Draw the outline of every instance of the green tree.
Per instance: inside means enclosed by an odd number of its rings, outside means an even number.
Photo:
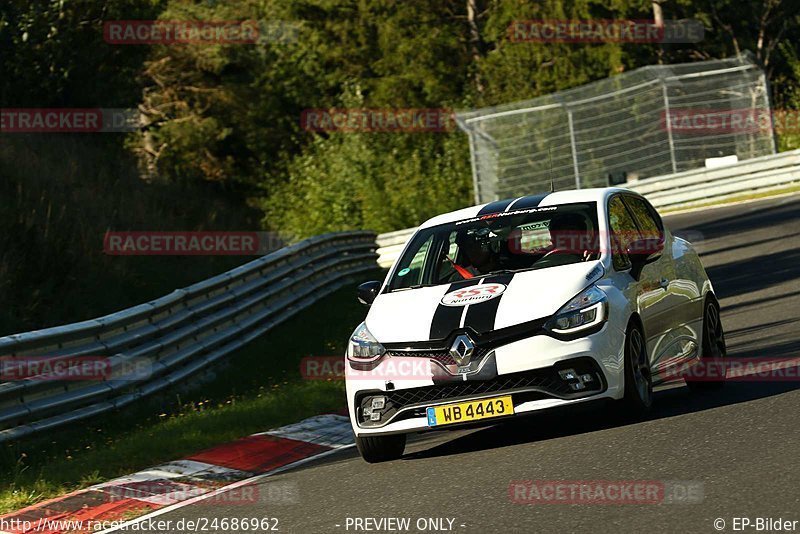
[[[136,105],[141,95],[139,76],[147,51],[146,47],[110,45],[103,40],[104,21],[128,19],[153,19],[161,8],[162,0],[8,0],[0,4],[0,105],[7,107],[126,107]]]
[[[291,238],[301,238],[326,232],[366,228],[381,232],[412,226],[437,214],[467,205],[471,196],[471,178],[467,147],[462,133],[445,133],[335,133],[328,137],[317,136],[302,154],[294,158],[289,168],[289,179],[279,194],[270,196],[264,203],[267,224]]]

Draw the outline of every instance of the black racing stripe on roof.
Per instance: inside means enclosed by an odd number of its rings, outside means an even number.
[[[446,338],[454,330],[459,328],[461,317],[463,310],[463,306],[444,306],[440,300],[431,322],[429,339],[434,340]],[[445,294],[449,293],[458,289],[479,284],[480,278],[476,278],[458,281],[451,284]]]
[[[515,202],[510,211],[515,211],[519,209],[525,209],[538,207],[542,200],[551,193],[542,193],[544,194],[526,196],[522,198]]]
[[[491,202],[486,205],[478,212],[478,216],[483,215],[494,213],[499,213],[504,211],[515,199],[511,198],[513,199],[508,199]]]
[[[470,305],[466,313],[464,324],[464,328],[471,328],[477,333],[482,334],[490,331],[494,329],[495,321],[500,302],[504,295],[500,296],[484,302]],[[515,273],[505,273],[489,277],[484,279],[484,284],[495,283],[499,283],[508,286]]]

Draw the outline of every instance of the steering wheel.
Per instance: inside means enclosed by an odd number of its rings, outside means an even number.
[[[538,261],[540,261],[544,260],[553,254],[560,251],[560,249],[554,248],[543,255]]]
[[[579,257],[579,262],[584,262],[588,260],[589,256],[575,252],[568,252],[564,250],[558,248],[549,251],[536,262],[540,268],[546,266],[550,266],[546,264],[550,264],[554,263],[554,259],[555,258],[551,257],[554,253],[559,252],[566,254],[570,254]],[[545,265],[542,265],[543,262]]]

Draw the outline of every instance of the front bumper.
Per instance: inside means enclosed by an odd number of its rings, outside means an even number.
[[[421,366],[416,366],[415,371],[404,376],[397,375],[398,363],[409,358],[401,358],[392,352],[383,357],[379,365],[363,376],[347,376],[347,391],[349,414],[355,434],[359,436],[416,432],[429,430],[426,414],[427,407],[511,394],[515,415],[602,398],[621,398],[623,391],[623,362],[624,332],[607,322],[600,330],[585,337],[570,340],[556,339],[542,333],[483,350],[474,365],[472,374],[451,376],[441,371],[447,363],[439,350],[415,354],[413,359],[436,360],[428,366],[432,372],[420,372]],[[378,410],[369,409],[372,397],[383,397],[383,407]],[[564,371],[572,369],[578,377],[565,378]],[[380,417],[376,420],[372,413],[378,411]],[[492,424],[493,418],[480,421]],[[451,428],[447,425],[433,428]]]

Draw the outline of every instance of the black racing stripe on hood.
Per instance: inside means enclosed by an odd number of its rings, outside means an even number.
[[[467,311],[464,324],[464,327],[471,328],[477,333],[482,334],[493,330],[499,305],[503,295],[484,302],[470,305]],[[508,286],[515,273],[507,273],[484,279],[483,284],[494,283],[500,283]]]
[[[504,211],[515,199],[506,199],[488,203],[478,212],[478,216],[495,213],[499,213]]]
[[[463,306],[445,306],[440,301],[433,316],[429,335],[429,339],[442,339],[448,337],[453,330],[459,328],[461,317],[463,311]],[[456,290],[478,284],[480,280],[478,277],[473,279],[465,280],[452,283],[444,294],[446,294]]]
[[[524,197],[515,202],[510,211],[515,211],[521,209],[525,209],[538,207],[542,200],[551,193],[544,193],[537,195],[532,195]]]

